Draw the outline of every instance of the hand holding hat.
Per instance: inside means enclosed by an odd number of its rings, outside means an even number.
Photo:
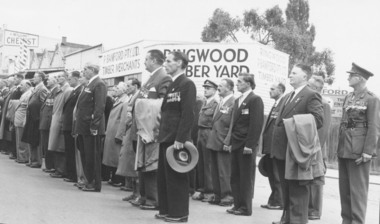
[[[182,144],[182,148],[179,148],[175,149],[174,146],[175,144],[167,148],[166,154],[166,158],[168,163],[173,170],[180,173],[185,173],[191,171],[196,165],[198,161],[199,157],[198,152],[196,148],[191,142],[187,141],[183,144],[184,143],[174,142],[176,143],[180,143],[175,147],[180,147]]]
[[[184,144],[180,142],[176,141],[175,141],[173,145],[174,149],[178,150],[184,148]]]

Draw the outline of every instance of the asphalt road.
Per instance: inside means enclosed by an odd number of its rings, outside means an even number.
[[[122,191],[103,182],[102,193],[84,192],[80,191],[71,183],[67,183],[60,179],[54,179],[39,169],[32,169],[14,162],[4,155],[0,155],[0,223],[13,224],[88,224],[103,223],[107,224],[162,223],[164,222],[153,218],[156,211],[143,211],[120,199],[131,193]],[[234,216],[226,213],[226,208],[191,200],[189,223],[199,224],[206,223],[231,224],[229,223],[269,224],[273,221],[278,221],[281,215],[281,211],[272,211],[260,208],[260,204],[265,204],[269,195],[269,185],[267,179],[257,173],[255,192],[255,197],[253,201],[253,214],[249,217]],[[311,224],[334,224],[341,223],[338,184],[337,178],[326,178],[326,184],[324,190],[324,203],[322,219],[318,221],[310,221]],[[380,185],[376,184],[370,184],[366,224],[379,224],[379,205]]]

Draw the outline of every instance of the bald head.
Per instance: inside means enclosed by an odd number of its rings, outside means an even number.
[[[324,86],[324,79],[320,76],[312,75],[308,82],[308,83],[310,87],[311,88],[319,93],[321,93]]]

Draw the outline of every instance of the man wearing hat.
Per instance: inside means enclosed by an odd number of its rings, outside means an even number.
[[[194,82],[189,79],[184,73],[189,61],[187,55],[179,51],[173,51],[168,54],[164,64],[167,73],[172,76],[173,82],[169,85],[168,90],[163,100],[161,111],[161,118],[158,141],[160,143],[159,150],[159,156],[157,176],[158,197],[159,205],[159,213],[155,215],[155,218],[164,220],[168,222],[187,222],[189,213],[189,180],[188,173],[179,173],[169,166],[166,156],[166,152],[169,147],[173,145],[176,150],[184,148],[185,141],[191,141],[191,132],[194,116],[194,108],[196,104],[196,88]]]
[[[206,202],[210,200],[213,192],[211,174],[211,162],[210,158],[211,152],[206,146],[212,127],[212,121],[215,110],[218,105],[218,103],[215,97],[217,86],[215,83],[210,80],[205,80],[203,87],[204,87],[204,93],[205,99],[202,107],[199,113],[198,126],[198,135],[197,148],[199,152],[199,161],[197,165],[197,172],[196,172],[198,183],[198,190],[201,194],[194,194],[193,197],[194,200],[200,200]]]
[[[355,90],[346,96],[343,106],[343,112],[340,129],[338,149],[339,175],[339,185],[341,205],[341,215],[343,220],[343,224],[353,223],[364,224],[365,220],[367,201],[369,182],[369,176],[371,160],[375,155],[380,132],[379,122],[380,123],[380,99],[367,89],[366,82],[374,74],[353,63],[348,77],[349,85]]]
[[[283,208],[282,192],[280,178],[275,164],[271,156],[271,152],[272,144],[277,144],[272,142],[274,123],[277,117],[283,100],[283,96],[285,91],[285,85],[282,83],[274,83],[270,88],[269,94],[271,99],[275,100],[274,104],[268,115],[268,117],[264,126],[262,141],[262,154],[265,154],[261,159],[259,165],[263,164],[263,168],[266,172],[269,182],[271,190],[272,191],[269,197],[267,204],[260,206],[263,208],[270,209],[274,210]],[[260,171],[260,165],[259,168]]]

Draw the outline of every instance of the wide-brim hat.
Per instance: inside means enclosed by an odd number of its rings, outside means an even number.
[[[167,149],[166,153],[166,157],[167,161],[171,168],[177,172],[181,173],[185,173],[191,171],[196,165],[198,161],[199,157],[198,151],[197,148],[190,142],[188,141],[184,143],[184,148],[180,149],[174,149],[174,146],[172,145]]]
[[[267,159],[266,160],[266,156],[270,156],[267,154],[263,156],[262,156],[259,162],[258,167],[259,171],[263,176],[268,177],[268,173],[266,169],[266,167],[267,167],[265,163],[266,163]]]

